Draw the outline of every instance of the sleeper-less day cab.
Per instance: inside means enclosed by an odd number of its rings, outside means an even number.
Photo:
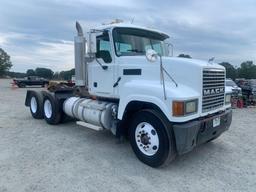
[[[225,68],[211,61],[204,61],[192,59],[180,58],[169,56],[169,50],[167,44],[169,36],[160,31],[122,23],[113,23],[109,25],[103,25],[98,28],[92,29],[84,36],[81,26],[77,23],[77,35],[75,39],[75,67],[76,87],[72,90],[58,90],[52,93],[45,91],[37,92],[28,90],[25,104],[29,107],[33,117],[39,119],[44,118],[48,124],[57,124],[63,121],[66,116],[76,119],[79,125],[96,130],[108,129],[119,138],[127,136],[137,157],[146,164],[153,167],[164,165],[175,159],[176,155],[187,153],[197,146],[217,138],[230,127],[232,116],[230,101],[231,90],[225,89]]]

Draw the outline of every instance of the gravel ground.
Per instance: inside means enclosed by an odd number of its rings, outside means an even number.
[[[99,191],[138,191],[142,192],[147,191],[197,192],[220,191],[256,191],[256,108],[233,110],[233,120],[230,130],[215,141],[204,145],[185,155],[179,157],[168,167],[157,169],[146,166],[135,157],[128,142],[121,144],[116,144],[116,138],[109,132],[97,132],[78,126],[73,122],[56,126],[47,125],[43,120],[36,120],[31,117],[29,110],[24,104],[26,89],[10,89],[10,80],[0,80],[0,192],[20,192],[24,191],[29,192],[35,191],[44,192]]]

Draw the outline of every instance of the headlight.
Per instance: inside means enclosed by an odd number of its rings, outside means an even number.
[[[173,112],[173,116],[177,116],[176,117],[188,115],[194,113],[198,112],[197,111],[198,105],[198,100],[196,99],[197,100],[181,101],[173,101],[173,108],[172,106]]]
[[[195,100],[191,101],[185,102],[185,112],[186,114],[193,113],[197,111],[197,100]]]
[[[225,104],[230,104],[231,102],[231,94],[226,94],[225,97]]]

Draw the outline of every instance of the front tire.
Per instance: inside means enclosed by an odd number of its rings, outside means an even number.
[[[45,120],[48,124],[55,125],[60,123],[62,118],[62,111],[60,105],[60,104],[56,98],[52,95],[49,93],[47,93],[44,98],[43,105],[43,115]]]
[[[143,110],[136,113],[133,118],[129,131],[130,141],[132,148],[138,159],[144,163],[152,167],[157,167],[168,164],[170,162],[175,159],[176,154],[174,138],[172,130],[168,123],[163,116],[159,113],[153,110]]]

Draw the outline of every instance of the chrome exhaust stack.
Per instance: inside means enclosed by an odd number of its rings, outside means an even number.
[[[76,22],[76,24],[77,36],[74,37],[74,41],[75,63],[75,82],[76,86],[83,86],[87,87],[87,65],[85,57],[86,49],[86,45],[85,47],[86,42],[81,25],[80,26],[79,22]]]

